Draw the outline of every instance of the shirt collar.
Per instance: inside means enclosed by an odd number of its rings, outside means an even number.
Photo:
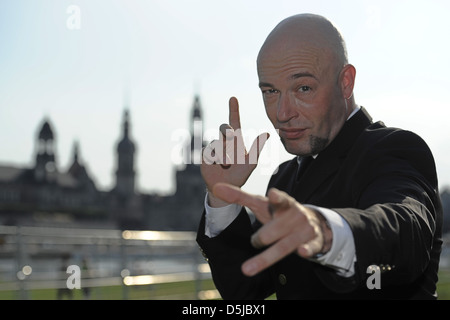
[[[361,108],[359,105],[356,105],[356,107],[349,116],[346,121],[347,121],[355,115]]]

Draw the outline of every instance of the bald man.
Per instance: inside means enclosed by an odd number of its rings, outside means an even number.
[[[248,152],[243,143],[237,98],[231,98],[229,104],[229,123],[221,126],[219,139],[212,142],[204,149],[201,169],[208,191],[205,201],[205,210],[200,223],[197,240],[210,266],[215,284],[224,299],[263,299],[275,293],[279,299],[353,299],[357,298],[408,299],[435,299],[437,276],[441,246],[442,211],[434,159],[426,143],[412,132],[387,127],[381,122],[374,123],[366,110],[355,103],[353,92],[356,70],[348,61],[344,40],[334,25],[322,16],[302,14],[285,19],[269,34],[258,55],[257,62],[259,81],[267,116],[275,127],[286,150],[296,156],[291,160],[281,164],[270,180],[266,196],[253,195],[240,190],[257,165],[257,159],[269,137],[265,132],[257,137]],[[255,218],[248,214],[245,207],[250,208]]]

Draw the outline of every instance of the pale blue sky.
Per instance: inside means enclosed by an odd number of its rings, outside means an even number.
[[[435,155],[441,186],[450,184],[450,148],[448,128],[450,94],[448,76],[450,72],[450,45],[447,39],[450,32],[450,1],[383,1],[279,1],[139,0],[0,0],[0,163],[31,167],[34,160],[34,148],[37,131],[45,116],[49,117],[57,137],[57,165],[60,170],[66,170],[71,163],[73,142],[80,141],[81,157],[100,188],[110,189],[114,181],[115,160],[115,146],[120,136],[121,120],[125,103],[131,107],[132,136],[138,145],[137,157],[138,187],[143,192],[167,192],[173,189],[173,173],[179,133],[187,129],[194,94],[199,93],[204,110],[206,135],[216,134],[219,125],[228,119],[228,98],[236,95],[240,101],[242,127],[249,140],[262,131],[271,130],[271,126],[265,115],[256,74],[256,56],[263,41],[272,28],[285,17],[302,12],[310,12],[325,15],[338,26],[347,42],[350,62],[357,68],[357,81],[354,93],[358,103],[366,107],[375,120],[383,120],[387,125],[400,127],[416,132],[427,141]],[[270,174],[280,162],[290,157],[273,134],[261,157],[261,166],[250,179],[246,188],[253,192],[263,193]],[[72,4],[81,9],[80,30],[69,30],[65,24],[70,17],[66,10]]]

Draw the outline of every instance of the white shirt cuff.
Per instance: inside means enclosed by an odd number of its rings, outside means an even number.
[[[327,253],[320,257],[312,260],[323,265],[336,269],[338,275],[345,277],[349,277],[355,274],[354,265],[356,261],[356,257],[353,234],[347,222],[339,214],[332,210],[311,205],[304,205],[316,210],[325,217],[329,224],[333,234],[333,239],[331,248]],[[241,211],[242,206],[237,204],[231,204],[224,207],[214,208],[209,206],[208,201],[208,194],[206,194],[205,201],[205,235],[211,238],[216,237],[234,221]]]
[[[205,235],[211,238],[215,237],[221,233],[225,229],[234,221],[239,214],[243,206],[236,204],[231,204],[224,207],[214,208],[209,206],[208,201],[208,192],[205,198],[205,204],[204,202],[206,212],[205,217]]]
[[[353,234],[347,222],[339,214],[332,210],[311,205],[304,205],[316,210],[322,214],[328,222],[333,233],[333,237],[331,249],[325,254],[318,258],[313,260],[319,263],[333,268],[337,270],[337,274],[344,277],[348,277],[353,276],[355,272],[354,268],[354,264],[356,261],[356,255]]]

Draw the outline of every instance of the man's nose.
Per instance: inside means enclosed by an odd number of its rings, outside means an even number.
[[[296,109],[295,104],[292,98],[289,94],[281,94],[279,100],[278,99],[277,114],[277,120],[281,123],[285,123],[290,121],[291,119],[296,117],[297,113]]]

